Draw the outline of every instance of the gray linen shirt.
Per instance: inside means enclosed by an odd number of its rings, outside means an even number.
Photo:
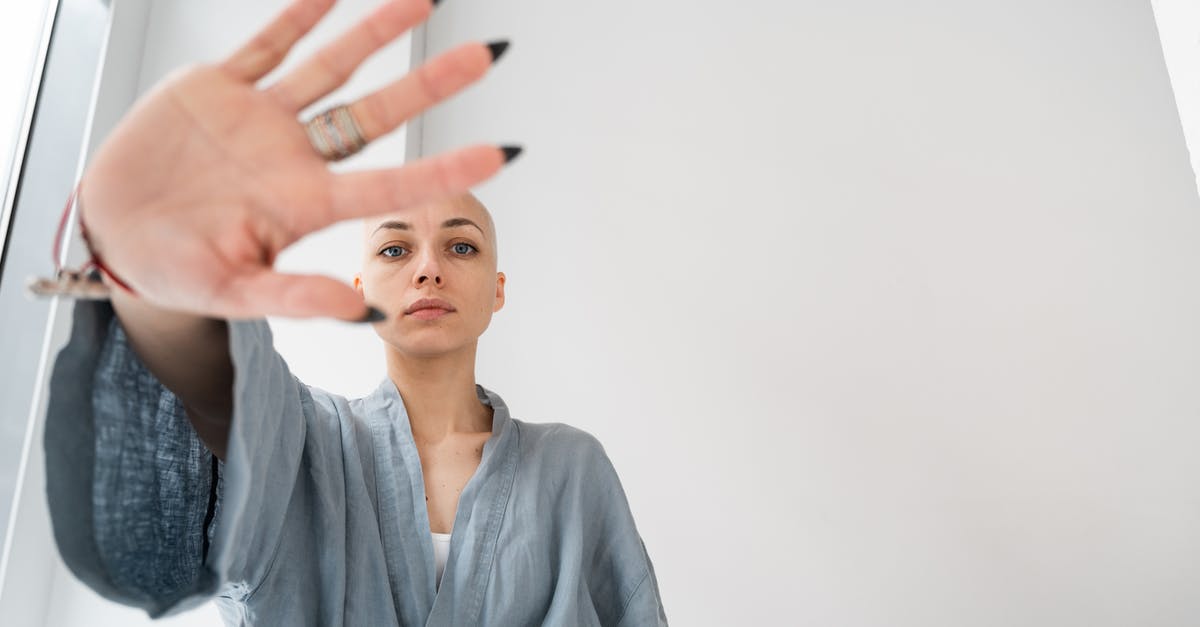
[[[235,370],[234,415],[226,461],[218,462],[197,438],[178,399],[155,379],[133,352],[108,303],[76,302],[71,340],[57,357],[52,377],[45,438],[49,502],[57,545],[71,571],[100,595],[160,617],[180,612],[214,597],[227,625],[352,626],[415,625],[509,625],[634,626],[667,624],[653,568],[614,467],[596,437],[569,425],[528,423],[512,418],[501,396],[477,384],[478,399],[493,408],[493,428],[477,470],[460,495],[448,559],[440,586],[435,583],[435,564],[419,457],[401,396],[390,379],[365,398],[350,400],[299,382],[275,349],[265,320],[230,322],[230,350]]]

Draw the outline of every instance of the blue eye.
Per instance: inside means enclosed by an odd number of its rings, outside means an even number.
[[[464,242],[459,242],[452,245],[452,249],[459,255],[471,255],[479,252],[474,245]],[[385,257],[394,258],[402,256],[401,251],[407,250],[403,247],[398,245],[393,245],[382,249],[379,254]],[[458,247],[467,247],[468,250],[463,250]]]

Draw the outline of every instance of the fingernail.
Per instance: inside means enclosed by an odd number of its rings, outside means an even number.
[[[507,40],[496,40],[487,44],[492,56],[492,63],[494,64],[505,52],[511,43]]]
[[[507,145],[505,146],[501,146],[505,159],[505,164],[511,163],[515,158],[523,152],[523,147],[514,145]]]
[[[361,318],[354,322],[361,323],[372,323],[384,321],[388,318],[385,313],[377,308],[369,305],[366,314]]]

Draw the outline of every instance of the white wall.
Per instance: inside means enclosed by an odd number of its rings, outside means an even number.
[[[427,152],[485,139],[526,143],[520,163],[480,191],[496,216],[509,299],[481,344],[480,378],[503,393],[518,419],[567,421],[597,433],[616,462],[658,573],[669,617],[678,625],[1079,626],[1200,624],[1200,455],[1200,207],[1149,3],[1106,0],[951,0],[734,3],[686,0],[589,2],[448,0],[427,34],[432,53],[469,38],[513,37],[509,54],[478,90],[429,116],[422,136]]]
[[[496,218],[509,300],[481,341],[478,381],[502,393],[518,419],[567,421],[598,434],[620,471],[658,575],[670,619],[678,625],[1191,625],[1199,621],[1200,459],[1192,452],[1199,430],[1200,207],[1149,6],[1132,2],[1049,0],[718,4],[664,0],[656,3],[447,0],[432,20],[427,47],[435,52],[470,38],[513,37],[513,47],[493,75],[428,118],[421,137],[427,152],[478,141],[522,142],[528,149],[513,168],[479,191]],[[283,3],[156,1],[139,80],[142,90],[178,63],[224,54]],[[276,323],[280,349],[305,381],[353,396],[368,391],[383,374],[378,342],[370,331],[332,323]],[[349,277],[357,267],[357,230],[351,224],[305,240],[280,265]],[[55,625],[145,625],[66,578],[55,599]],[[408,66],[403,42],[372,63],[348,91],[366,90]],[[400,161],[404,138],[397,135],[348,165],[362,167]],[[324,36],[374,2],[342,0]],[[216,624],[203,609],[177,624]]]

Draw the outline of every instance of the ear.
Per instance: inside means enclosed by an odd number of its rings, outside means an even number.
[[[353,284],[354,289],[360,296],[364,296],[363,288],[363,284],[361,278],[361,273],[356,273],[354,277]]]
[[[493,312],[496,312],[502,309],[505,301],[504,286],[507,278],[503,272],[499,272],[497,276],[496,303]]]

